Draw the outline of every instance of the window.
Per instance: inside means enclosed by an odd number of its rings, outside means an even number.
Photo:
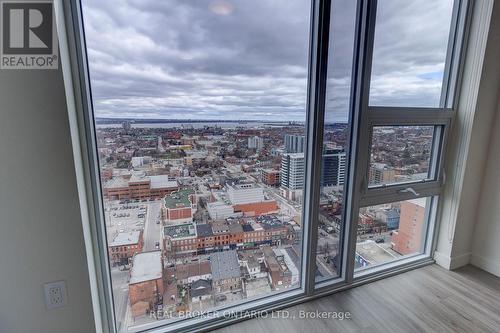
[[[434,126],[415,126],[374,126],[371,139],[370,162],[368,173],[368,182],[370,187],[385,186],[400,183],[422,182],[434,179],[433,169],[431,165],[432,160],[431,157],[433,152],[434,134],[437,129],[442,130],[441,127],[435,129]]]
[[[279,292],[300,287],[301,261],[301,217],[304,180],[305,118],[309,17],[309,2],[298,0],[284,4],[278,1],[233,1],[166,2],[159,7],[125,3],[119,12],[98,2],[84,1],[83,15],[87,29],[90,77],[94,95],[94,112],[104,205],[116,207],[116,211],[106,213],[106,235],[109,243],[127,237],[134,240],[142,229],[145,233],[145,251],[130,256],[131,268],[116,262],[111,269],[115,313],[118,331],[128,331],[152,322],[182,319],[181,312],[208,311]],[[163,284],[160,292],[138,297],[134,294],[135,284]],[[201,279],[211,285],[220,283],[228,288],[206,288],[202,302],[192,283]],[[261,231],[262,237],[246,243],[242,240],[255,231]],[[138,13],[137,19],[122,25],[116,20],[127,20],[130,13]],[[214,233],[220,242],[203,245]],[[160,249],[155,242],[180,243]],[[148,201],[160,192],[161,201]],[[125,193],[121,198],[115,193],[119,189]],[[134,217],[141,213],[140,226]],[[160,269],[153,272],[147,265]],[[288,20],[292,11],[294,19]]]
[[[402,201],[366,207],[362,207],[359,212],[355,261],[355,269],[357,270],[402,259],[409,256],[413,256],[424,253],[428,222],[431,220],[430,211],[432,198],[418,198]]]
[[[448,41],[450,34],[453,6],[454,0],[424,0],[405,2],[398,0],[378,0],[373,52],[373,60],[370,89],[370,105],[377,106],[439,107],[447,54]],[[439,18],[440,25],[422,23],[431,21]]]
[[[355,34],[356,2],[336,0],[332,2],[329,43],[328,66],[328,74],[326,84],[326,92],[321,157],[319,209],[318,216],[318,230],[316,256],[316,274],[315,279],[319,281],[339,277],[341,272],[341,249],[346,197],[345,197],[349,164],[349,135],[352,122],[350,117],[351,83]]]
[[[76,39],[68,38],[72,70],[79,75],[74,83],[85,148],[92,207],[100,275],[100,303],[111,332],[138,332],[151,329],[208,329],[246,311],[272,309],[287,302],[350,286],[359,279],[373,279],[381,272],[394,271],[430,261],[436,218],[443,186],[446,143],[455,108],[465,27],[468,17],[468,1],[324,0],[263,1],[225,0],[142,2],[124,2],[118,7],[93,0],[83,0],[81,9],[74,0],[66,10],[68,32],[76,30]],[[124,250],[114,258],[112,252]]]

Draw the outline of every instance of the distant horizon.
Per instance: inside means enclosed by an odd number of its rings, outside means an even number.
[[[95,117],[96,123],[103,122],[111,123],[115,123],[127,121],[132,121],[140,123],[160,123],[164,122],[177,123],[185,123],[194,122],[192,123],[209,122],[213,123],[220,122],[246,122],[269,123],[300,123],[305,124],[305,121],[301,120],[290,120],[286,121],[282,120],[275,120],[271,119],[267,120],[243,119],[196,119],[166,118],[148,118],[118,117]],[[326,121],[325,119],[325,124],[348,124],[348,121]]]

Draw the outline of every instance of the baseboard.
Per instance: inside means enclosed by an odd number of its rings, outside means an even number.
[[[453,270],[466,265],[470,263],[471,257],[471,253],[467,253],[451,257],[437,251],[434,254],[434,258],[437,264],[442,267],[449,270]]]
[[[471,257],[471,264],[475,266],[496,276],[500,277],[500,261],[491,259],[477,255],[473,254]]]
[[[444,268],[449,270],[450,268],[450,264],[451,260],[450,257],[443,254],[437,251],[435,251],[434,255],[434,259],[438,265]]]

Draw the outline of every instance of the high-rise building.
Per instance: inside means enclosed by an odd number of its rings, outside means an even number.
[[[394,231],[392,237],[392,249],[402,255],[407,255],[416,253],[420,251],[422,246],[422,238],[424,234],[424,229],[426,198],[419,198],[401,202],[399,225],[399,229]]]
[[[395,182],[395,170],[391,167],[386,164],[382,163],[372,163],[370,167],[369,174],[369,181],[370,185],[386,184]]]
[[[325,145],[323,149],[322,161],[321,184],[323,186],[332,186],[343,185],[345,180],[346,164],[346,155],[345,151],[341,148],[337,147],[329,147]]]
[[[126,121],[122,123],[122,127],[125,133],[129,132],[131,130],[131,126],[132,127],[130,122],[128,121]]]
[[[286,153],[303,153],[305,149],[305,138],[304,136],[292,135],[287,134],[284,138],[284,142],[285,150]]]
[[[248,138],[248,148],[251,149],[261,150],[264,146],[264,142],[263,138],[257,136],[253,136]]]
[[[282,157],[280,176],[281,186],[291,190],[302,189],[304,182],[305,162],[303,153],[293,153],[289,154],[284,154]]]

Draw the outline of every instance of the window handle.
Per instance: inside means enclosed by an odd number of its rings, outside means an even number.
[[[418,197],[420,194],[415,191],[412,187],[407,187],[407,188],[399,190],[398,193],[411,193]]]

